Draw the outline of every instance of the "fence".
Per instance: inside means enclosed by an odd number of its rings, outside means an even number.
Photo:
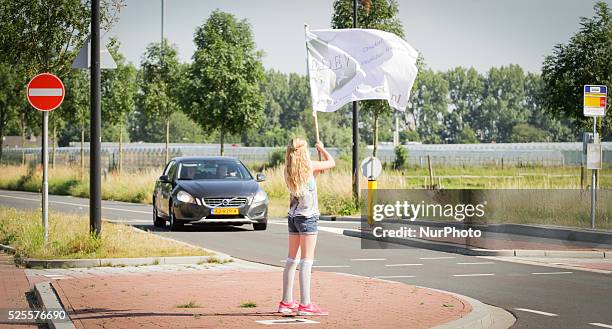
[[[582,143],[502,143],[496,144],[425,144],[405,145],[409,155],[409,164],[423,166],[427,164],[427,157],[430,156],[434,165],[467,166],[498,165],[579,166],[582,161]],[[131,143],[123,145],[123,168],[130,170],[149,168],[159,168],[165,164],[165,145],[157,143]],[[225,155],[235,157],[246,163],[262,163],[268,161],[271,152],[280,148],[270,147],[248,147],[229,145],[225,146]],[[219,144],[170,144],[170,157],[183,156],[213,156],[219,154]],[[81,159],[80,146],[57,147],[54,155],[50,148],[50,162],[54,157],[56,165],[79,166]],[[2,162],[8,164],[20,164],[25,157],[26,162],[40,161],[40,148],[26,148],[24,149],[5,149]],[[119,159],[119,149],[117,143],[102,143],[102,167],[110,169],[116,168]],[[395,159],[393,147],[380,146],[377,156],[384,162],[391,162]],[[603,162],[612,163],[612,142],[603,142]],[[89,162],[89,149],[86,143],[83,159],[86,167]],[[336,156],[340,154],[340,150],[332,147],[329,152]],[[372,151],[368,150],[361,154],[362,159]]]

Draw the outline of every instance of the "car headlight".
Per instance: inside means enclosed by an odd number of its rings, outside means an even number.
[[[178,200],[185,203],[196,203],[194,197],[188,193],[184,191],[179,191],[177,194],[177,200]]]
[[[260,189],[261,190],[258,190],[253,199],[253,203],[257,203],[266,201],[268,198],[268,197],[265,191]]]

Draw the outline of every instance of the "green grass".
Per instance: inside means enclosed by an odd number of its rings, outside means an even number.
[[[193,301],[189,301],[189,302],[182,304],[177,305],[176,308],[192,309],[193,308],[201,308],[201,306],[197,304],[197,303]]]
[[[241,303],[240,307],[243,308],[253,308],[257,307],[257,304],[254,302],[250,301],[246,301],[246,302]]]
[[[580,167],[506,166],[504,167],[492,165],[479,167],[465,166],[433,166],[434,185],[443,189],[581,189]],[[327,171],[317,178],[320,210],[323,215],[353,215],[359,213],[359,209],[353,205],[351,190],[352,181],[349,162],[339,159],[337,168]],[[154,184],[161,170],[148,169],[144,171],[118,174],[113,172],[105,176],[102,181],[102,199],[131,202],[150,203]],[[378,181],[378,189],[425,189],[431,184],[427,167],[412,166],[400,171],[386,168]],[[80,178],[78,168],[59,167],[51,170],[49,175],[50,193],[83,197],[89,197],[89,184],[88,177]],[[40,192],[41,172],[40,167],[8,166],[0,166],[0,189],[8,189]],[[282,165],[272,168],[262,169],[268,179],[261,184],[270,197],[269,213],[271,217],[286,217],[289,197],[283,176]],[[612,188],[612,167],[608,166],[600,172],[600,189]],[[360,187],[365,188],[368,182],[360,176]],[[587,171],[585,185],[590,184],[590,176]]]
[[[126,225],[102,222],[102,236],[96,237],[89,234],[89,222],[88,217],[51,212],[49,219],[49,243],[44,245],[43,231],[40,211],[24,211],[0,206],[0,243],[12,246],[16,249],[16,255],[18,259],[28,258],[51,259],[115,258],[151,257],[178,256],[208,256],[213,254],[198,248],[193,248],[177,242],[161,238],[153,234],[136,230]]]

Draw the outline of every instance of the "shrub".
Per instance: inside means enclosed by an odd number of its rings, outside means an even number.
[[[395,155],[395,160],[393,164],[394,169],[399,170],[403,169],[407,166],[408,162],[408,152],[406,148],[400,145],[399,145],[394,148]]]
[[[267,166],[271,168],[273,168],[281,165],[284,161],[285,153],[285,149],[283,148],[275,148],[274,150],[269,153],[268,159]]]

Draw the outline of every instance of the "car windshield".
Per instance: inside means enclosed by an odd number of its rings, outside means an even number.
[[[245,167],[239,161],[233,160],[194,160],[179,163],[179,169],[177,178],[181,180],[249,180],[253,178]]]

